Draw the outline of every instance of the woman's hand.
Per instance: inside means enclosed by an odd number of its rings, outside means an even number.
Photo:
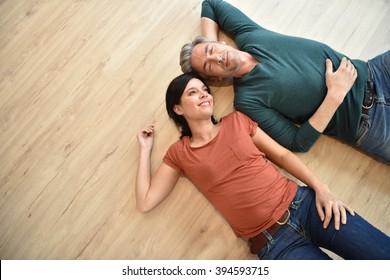
[[[354,217],[354,211],[347,205],[330,192],[328,186],[326,186],[316,190],[316,206],[320,217],[323,222],[323,227],[327,228],[333,216],[335,224],[335,229],[338,230],[340,229],[340,224],[346,224],[347,220],[347,210]]]
[[[137,209],[142,212],[148,212],[156,206],[169,195],[180,177],[180,173],[173,168],[163,162],[159,166],[154,174],[152,176],[150,159],[154,140],[154,125],[150,125],[140,130],[137,137],[140,147],[140,152],[137,175],[136,177],[135,188]]]
[[[154,139],[154,125],[150,125],[148,126],[143,128],[137,135],[138,142],[141,148],[151,149],[153,147]]]

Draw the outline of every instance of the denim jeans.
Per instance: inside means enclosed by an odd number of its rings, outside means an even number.
[[[383,259],[390,259],[390,237],[385,234],[370,224],[356,213],[355,216],[348,214],[346,225],[341,225],[339,231],[335,230],[333,219],[326,229],[323,228],[323,224],[318,214],[315,203],[315,192],[307,187],[299,187],[296,196],[290,206],[290,210],[291,214],[289,222],[281,227],[272,237],[264,231],[269,240],[266,246],[261,249],[258,254],[259,258],[267,260],[271,259],[310,260],[308,259],[326,260],[331,258],[318,247],[326,248],[345,259],[370,259],[374,260]]]
[[[361,149],[369,153],[382,159],[388,163],[390,163],[390,51],[388,51],[372,59],[367,62],[372,81],[374,82],[377,96],[373,107],[368,111],[368,115],[364,114],[362,116],[362,120],[355,144]]]

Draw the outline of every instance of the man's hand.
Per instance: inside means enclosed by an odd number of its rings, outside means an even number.
[[[325,130],[330,121],[337,109],[343,101],[345,97],[352,87],[357,77],[357,72],[354,66],[350,61],[345,58],[343,58],[338,69],[333,73],[333,65],[330,59],[326,59],[326,68],[325,77],[327,89],[327,93],[324,100],[320,106],[317,110],[309,120],[309,122],[314,129],[321,133]]]
[[[325,75],[327,88],[328,88],[328,94],[340,105],[343,101],[345,96],[349,92],[353,85],[358,75],[356,70],[352,62],[348,60],[344,57],[341,61],[339,68],[333,73],[333,65],[331,59],[326,59],[326,71]]]

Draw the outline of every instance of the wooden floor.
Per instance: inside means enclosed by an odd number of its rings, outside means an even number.
[[[134,185],[138,156],[137,131],[145,125],[154,122],[157,132],[152,162],[154,168],[158,166],[169,145],[178,139],[179,133],[166,114],[164,101],[166,86],[180,71],[178,59],[180,47],[200,33],[200,0],[101,0],[97,1],[63,0],[2,0],[0,6],[0,259],[253,259],[245,242],[237,238],[218,212],[210,205],[186,179],[181,179],[171,196],[157,208],[148,214],[140,214],[135,210]],[[257,0],[251,1],[229,0],[263,26],[278,32],[319,40],[352,57],[365,60],[390,49],[390,2],[386,0],[285,0],[275,1]],[[390,235],[390,167],[348,146],[326,136],[322,136],[309,153],[299,155],[322,179],[329,183],[332,190],[368,220],[386,233]],[[217,105],[215,115],[219,118],[232,110],[232,87],[213,87]]]

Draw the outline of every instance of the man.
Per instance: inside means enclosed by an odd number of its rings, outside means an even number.
[[[390,100],[389,85],[390,51],[367,62],[355,59],[350,60],[325,44],[311,40],[279,34],[268,30],[255,23],[239,10],[231,5],[221,0],[205,0],[202,4],[201,23],[203,35],[209,39],[199,37],[193,42],[183,46],[180,57],[180,62],[183,72],[195,71],[210,78],[233,78],[235,94],[234,107],[251,117],[265,131],[278,142],[292,151],[299,152],[308,151],[322,133],[336,137],[348,143],[353,144],[371,154],[380,157],[390,164],[390,133],[389,129],[390,107],[385,105],[385,99]],[[239,50],[233,48],[217,41],[219,29],[223,30],[234,38]],[[333,65],[338,66],[337,71],[333,72]]]

